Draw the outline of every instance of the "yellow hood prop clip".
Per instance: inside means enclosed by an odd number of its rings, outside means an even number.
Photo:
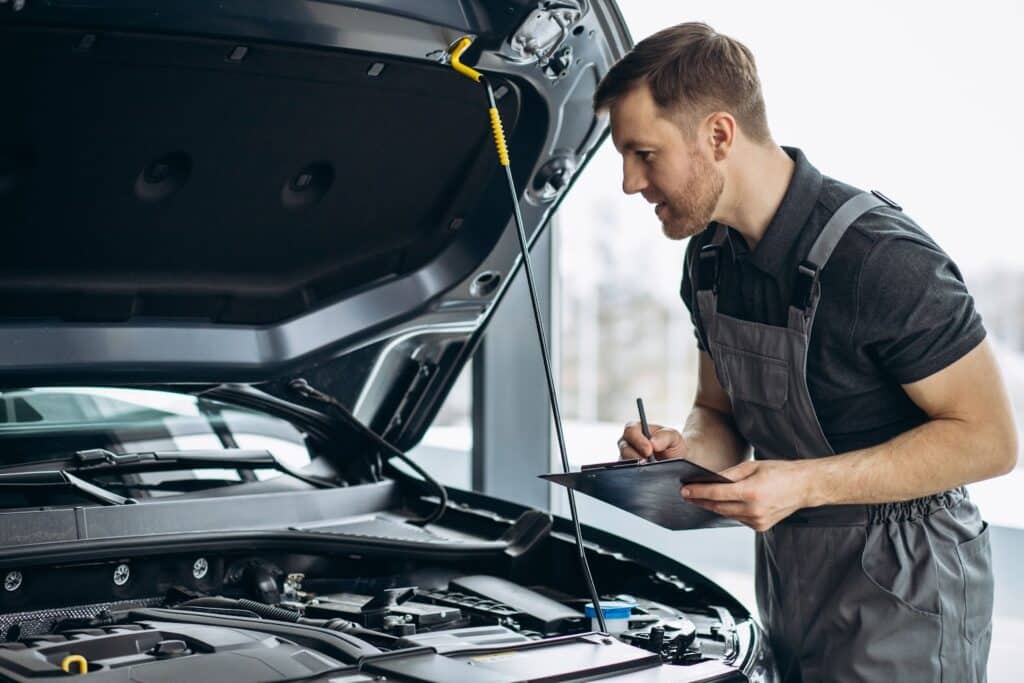
[[[502,121],[495,102],[493,91],[489,83],[482,73],[462,63],[460,59],[472,43],[472,39],[468,37],[463,37],[456,42],[450,51],[450,64],[454,70],[476,82],[483,84],[487,91],[490,105],[488,112],[492,131],[500,163],[506,168],[510,165],[506,139],[504,134]]]

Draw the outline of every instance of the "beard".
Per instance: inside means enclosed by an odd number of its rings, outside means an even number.
[[[670,240],[681,240],[690,237],[704,230],[712,220],[714,212],[724,188],[724,178],[722,172],[695,150],[690,157],[692,173],[691,178],[685,186],[665,197],[665,206],[660,215],[663,232]]]

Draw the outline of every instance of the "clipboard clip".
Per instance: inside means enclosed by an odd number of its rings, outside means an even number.
[[[611,469],[621,469],[638,467],[648,463],[643,459],[637,459],[635,460],[627,460],[617,461],[610,463],[598,463],[581,465],[581,471],[600,469],[604,470]]]

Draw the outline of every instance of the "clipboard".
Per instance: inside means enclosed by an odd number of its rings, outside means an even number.
[[[675,458],[651,463],[636,460],[583,466],[580,472],[543,474],[539,477],[603,501],[668,529],[677,530],[739,526],[739,522],[722,516],[685,501],[680,495],[681,485],[688,483],[733,483],[728,479],[687,459]]]

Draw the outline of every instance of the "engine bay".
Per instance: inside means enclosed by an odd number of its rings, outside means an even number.
[[[75,673],[99,681],[202,680],[261,681],[464,681],[588,680],[612,676],[614,680],[659,681],[749,680],[737,669],[756,634],[752,622],[735,619],[728,608],[690,599],[680,606],[624,592],[607,596],[632,605],[626,629],[613,635],[598,633],[584,613],[586,599],[550,585],[528,585],[494,573],[467,573],[463,568],[352,556],[345,558],[291,554],[253,555],[234,553],[138,558],[8,571],[0,601],[0,678],[13,681],[57,681]]]

